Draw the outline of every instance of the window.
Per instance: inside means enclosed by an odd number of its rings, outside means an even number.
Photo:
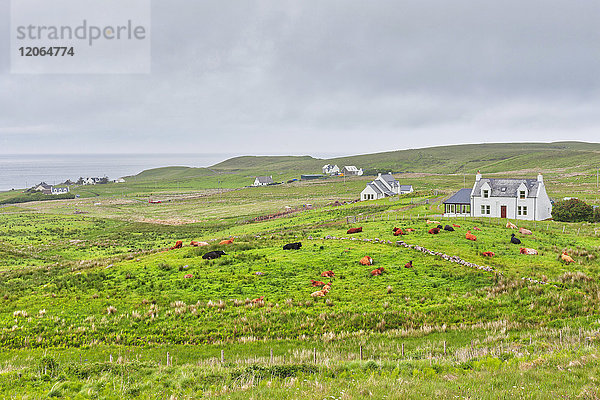
[[[455,213],[456,209],[456,205],[455,204],[451,204],[450,209],[451,209],[451,213]]]
[[[481,214],[484,215],[490,215],[491,213],[491,206],[489,205],[481,205]]]
[[[489,190],[483,190],[483,198],[489,198]]]
[[[519,193],[519,198],[521,199],[525,199],[526,197],[526,191],[522,190]]]
[[[518,206],[517,209],[517,214],[520,216],[527,216],[527,206]]]
[[[465,214],[469,214],[471,212],[470,207],[472,206],[468,205],[465,205],[464,208],[464,212]]]

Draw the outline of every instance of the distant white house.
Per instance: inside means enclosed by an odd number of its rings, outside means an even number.
[[[412,185],[402,185],[390,174],[382,174],[380,173],[376,179],[368,183],[362,192],[360,197],[362,201],[369,200],[373,200],[396,195],[410,193],[414,191]]]
[[[552,203],[546,191],[542,174],[538,174],[537,179],[501,179],[483,178],[478,171],[470,198],[472,217],[482,217],[505,218],[520,220],[543,220],[551,218],[552,208]]]
[[[41,184],[36,185],[33,189],[33,190],[42,192],[43,194],[52,195],[57,195],[62,194],[69,193],[69,188],[67,187],[57,187],[50,185],[49,185],[44,182],[39,183]]]
[[[355,166],[345,166],[341,169],[340,173],[345,176],[362,176],[363,174],[363,168],[359,169]]]
[[[256,177],[254,182],[253,185],[254,186],[264,186],[269,185],[274,183],[272,176],[258,176],[260,177]]]
[[[112,182],[117,183],[125,183],[125,179],[123,178],[119,178],[117,179],[116,179]]]
[[[69,193],[70,191],[68,187],[56,187],[52,186],[50,190],[52,195],[57,195]]]
[[[340,170],[338,166],[336,165],[327,164],[323,166],[322,171],[324,175],[336,175],[340,173]]]
[[[45,191],[51,191],[52,186],[45,183],[46,182],[41,182],[40,184],[36,185],[32,190],[44,192]]]

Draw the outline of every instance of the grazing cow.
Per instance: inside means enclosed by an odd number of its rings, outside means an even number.
[[[254,303],[258,303],[263,301],[264,300],[264,296],[260,296],[262,297],[257,298],[251,301]]]
[[[473,241],[476,241],[477,239],[475,235],[471,234],[471,233],[470,229],[466,234],[466,236],[465,234],[466,239]]]
[[[461,225],[453,224],[451,225],[456,228],[461,228]]]
[[[427,220],[426,223],[429,224],[434,224],[439,225],[440,223],[439,221],[429,220]]]
[[[188,279],[193,278],[193,274],[187,274],[183,277],[186,279]]]
[[[234,240],[232,237],[231,239],[226,240],[222,240],[222,241],[218,243],[221,245],[225,245],[232,244]]]
[[[348,229],[347,234],[351,234],[358,233],[362,232],[362,227],[357,227],[359,228],[352,228]]]
[[[413,264],[412,260],[408,262],[407,262],[404,267],[407,268],[413,268]]]
[[[326,291],[322,290],[311,293],[311,295],[313,298],[320,297],[325,297],[327,293]]]
[[[495,253],[490,251],[487,251],[482,253],[482,256],[487,257],[494,257],[495,255]]]
[[[210,244],[206,242],[195,241],[191,241],[190,246],[196,247],[200,247],[207,246]]]
[[[294,243],[290,243],[283,246],[283,249],[286,250],[299,250],[302,246],[301,242],[298,242]]]
[[[316,287],[321,287],[325,285],[325,283],[321,281],[319,281],[311,280],[311,286]]]
[[[481,231],[481,229],[476,226],[475,227],[474,225],[473,230],[477,231]]]
[[[507,221],[506,228],[515,229],[519,228],[514,224],[509,221]]]
[[[449,225],[446,225],[444,228],[445,231],[449,231],[451,232],[455,231],[453,227]]]
[[[532,235],[532,231],[524,228],[522,227],[520,228],[519,229],[519,233],[523,234],[524,235]]]
[[[321,276],[324,277],[333,277],[335,276],[334,272],[330,270],[331,271],[326,271],[321,273]]]
[[[566,251],[565,250],[561,255],[561,259],[567,263],[567,264],[576,262],[574,260],[571,256],[570,257]]]
[[[538,251],[534,249],[528,248],[520,248],[520,254],[531,255],[538,255]]]
[[[216,251],[212,251],[205,254],[201,257],[204,259],[210,260],[220,258],[222,255],[226,255],[226,253],[222,251],[218,250]]]
[[[439,228],[436,227],[431,229],[427,232],[430,234],[438,234],[440,232],[440,228]]]
[[[372,265],[373,263],[373,259],[371,257],[367,256],[365,256],[359,261],[361,265]]]
[[[510,242],[513,244],[521,244],[521,243],[520,239],[516,238],[514,233],[510,235],[512,236],[511,237]]]
[[[415,229],[411,228],[409,228],[405,230],[407,231],[405,232],[412,232],[410,233],[415,232]]]
[[[384,273],[385,271],[386,270],[382,267],[376,269],[372,271],[371,270],[371,275],[374,276],[378,276]]]
[[[183,247],[183,241],[179,240],[179,242],[178,240],[174,246],[170,248],[170,250],[179,249]]]

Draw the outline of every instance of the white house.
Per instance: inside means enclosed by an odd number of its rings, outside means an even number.
[[[362,176],[363,174],[363,168],[359,169],[355,166],[344,166],[341,171],[340,171],[342,175],[347,176]]]
[[[41,182],[40,184],[36,185],[32,190],[44,192],[45,191],[50,191],[52,187],[52,186],[45,183],[46,182]]]
[[[324,175],[336,175],[340,173],[340,170],[338,166],[336,165],[327,164],[323,166],[322,170]]]
[[[264,186],[275,183],[274,182],[271,176],[258,176],[260,177],[256,177],[254,182],[253,185],[254,186]]]
[[[376,179],[368,183],[365,188],[361,193],[360,199],[363,201],[368,200],[380,199],[380,198],[409,193],[413,191],[412,185],[400,185],[398,181],[390,174],[382,174],[380,173]]]
[[[476,176],[476,180],[471,193],[471,216],[476,217],[487,217],[529,220],[543,220],[551,218],[552,204],[547,194],[544,183],[543,177],[540,173],[536,179],[499,179],[483,178],[479,171]]]
[[[52,195],[56,195],[69,193],[69,191],[70,191],[68,187],[56,187],[52,186],[50,189]]]

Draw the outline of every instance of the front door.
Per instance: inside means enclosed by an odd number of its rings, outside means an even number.
[[[503,206],[505,205],[501,206],[501,218],[507,218],[507,206]]]

